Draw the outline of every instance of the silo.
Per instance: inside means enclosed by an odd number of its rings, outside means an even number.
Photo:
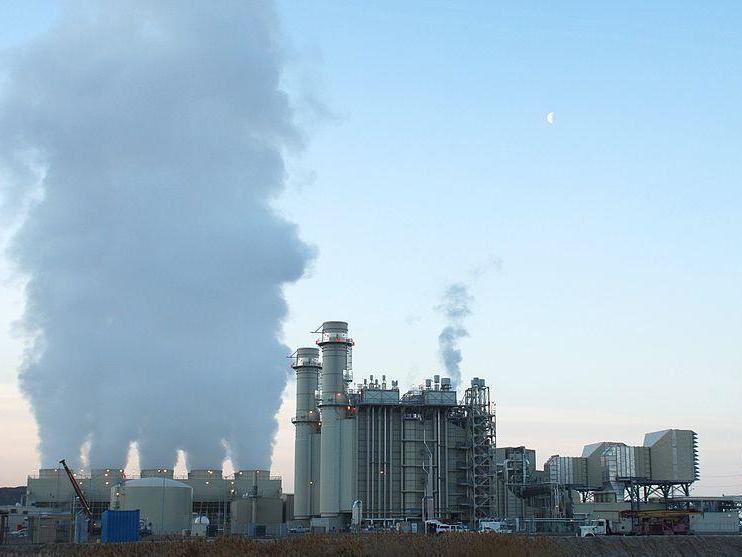
[[[293,421],[296,427],[295,438],[295,519],[307,519],[311,517],[317,504],[312,499],[315,483],[318,479],[318,472],[313,465],[313,450],[312,445],[319,427],[319,411],[317,406],[315,393],[318,387],[320,364],[318,348],[300,348],[296,351],[292,366],[296,372],[296,416]]]
[[[328,321],[323,324],[320,339],[316,340],[322,351],[321,398],[320,494],[320,514],[324,517],[337,516],[340,512],[340,485],[342,474],[342,425],[349,402],[346,391],[345,374],[350,369],[350,350],[353,342],[348,335],[348,323],[339,321]]]
[[[180,533],[184,530],[190,530],[191,524],[193,489],[184,483],[162,477],[149,477],[140,479],[126,481],[122,485],[111,488],[111,508],[122,510],[140,510],[140,517],[146,526],[151,528],[153,534],[159,535],[163,534]]]

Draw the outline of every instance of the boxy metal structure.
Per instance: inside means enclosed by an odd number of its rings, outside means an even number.
[[[462,521],[475,525],[478,519],[492,516],[495,508],[494,454],[495,442],[494,410],[485,380],[475,378],[460,402],[448,378],[435,376],[418,389],[401,394],[397,382],[372,376],[352,388],[352,340],[345,321],[328,321],[317,331],[321,360],[317,348],[299,348],[293,355],[292,364],[297,376],[295,459],[295,518],[309,523],[315,531],[339,531],[348,527],[355,506],[364,523],[387,527],[401,521],[439,518]]]
[[[101,518],[101,541],[105,543],[134,542],[139,540],[140,524],[140,511],[138,510],[108,510],[103,512]]]

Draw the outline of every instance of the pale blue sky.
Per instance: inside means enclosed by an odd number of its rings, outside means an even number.
[[[436,340],[443,322],[433,309],[447,282],[471,279],[472,271],[495,257],[503,264],[473,282],[474,312],[468,322],[471,336],[462,342],[464,377],[487,377],[498,405],[498,444],[524,444],[536,448],[540,465],[552,454],[578,454],[583,444],[606,439],[640,445],[644,432],[671,427],[690,428],[699,432],[702,479],[698,493],[742,493],[742,251],[742,61],[742,5],[735,2],[626,2],[612,6],[591,2],[464,2],[304,2],[280,1],[279,11],[294,50],[287,87],[312,91],[335,116],[322,123],[311,122],[307,151],[289,161],[290,185],[278,208],[300,225],[302,236],[320,250],[309,277],[287,290],[292,315],[286,325],[286,342],[293,346],[313,341],[309,332],[326,319],[348,319],[357,344],[354,360],[357,374],[386,372],[408,387],[440,368]],[[16,44],[47,27],[58,8],[52,2],[26,1],[0,4],[0,47]],[[274,460],[279,472],[290,478],[291,423],[282,425]],[[4,338],[1,382],[13,383],[17,344]],[[18,297],[8,285],[1,300],[8,316],[18,311]],[[35,466],[33,453],[17,457],[19,471]],[[554,126],[544,120],[549,110],[557,114]],[[280,418],[286,423],[293,409],[287,404]]]

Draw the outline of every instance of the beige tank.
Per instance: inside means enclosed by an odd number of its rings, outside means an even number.
[[[149,477],[127,481],[119,486],[115,486],[111,491],[111,508],[122,510],[140,510],[140,519],[146,527],[150,528],[155,535],[180,533],[184,530],[190,530],[191,526],[193,491],[189,485],[164,477]]]

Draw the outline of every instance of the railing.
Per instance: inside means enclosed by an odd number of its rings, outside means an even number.
[[[349,337],[347,332],[322,332],[316,342],[318,344],[329,342],[335,342],[346,343],[352,345],[354,344],[353,340]]]
[[[311,358],[297,357],[292,364],[292,367],[303,367],[308,366],[321,367],[321,360],[318,358]]]
[[[108,478],[109,481],[114,482],[121,480],[125,480],[142,479],[141,474],[134,473],[121,476],[108,476],[102,475],[91,476],[90,474],[82,475],[75,473],[75,477],[78,481],[101,480]],[[172,479],[177,481],[192,480],[199,480],[203,479],[212,481],[241,479],[233,474],[226,476],[203,478],[189,478],[187,474],[182,474],[164,475],[153,475],[145,476],[145,478],[159,478]],[[31,480],[54,480],[59,479],[68,482],[67,478],[63,471],[59,471],[60,476],[48,476],[40,477],[39,472],[28,474],[27,478]],[[267,480],[274,481],[282,480],[282,475],[268,475]],[[258,475],[258,480],[266,480],[265,476]],[[241,477],[251,477],[242,475]]]

